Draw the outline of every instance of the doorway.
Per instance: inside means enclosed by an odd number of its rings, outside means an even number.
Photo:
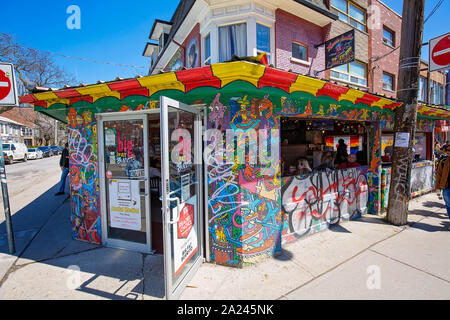
[[[176,299],[180,295],[203,261],[203,194],[201,113],[199,109],[165,97],[160,97],[160,109],[101,114],[97,115],[98,124],[99,170],[102,206],[102,241],[105,246],[113,247],[153,254],[164,254],[164,278],[167,299]]]

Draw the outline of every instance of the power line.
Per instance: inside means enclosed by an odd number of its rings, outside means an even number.
[[[90,59],[71,56],[52,52],[38,49],[25,47],[18,44],[15,45],[18,47],[20,47],[24,49],[35,51],[37,51],[48,54],[62,57],[72,59],[80,60],[82,61],[95,63],[112,65],[116,66],[134,68],[144,69],[148,69],[149,68],[143,66],[129,65],[116,63],[97,60]],[[0,33],[0,34],[5,35],[11,36],[10,34],[2,33]]]
[[[431,18],[443,2],[445,0],[440,0],[428,16],[424,21],[424,25],[427,21],[427,20]]]

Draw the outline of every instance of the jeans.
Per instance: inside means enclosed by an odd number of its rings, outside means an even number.
[[[61,175],[60,184],[59,192],[64,192],[65,188],[65,184],[67,176],[69,172],[69,168],[64,168]]]
[[[442,194],[444,199],[447,211],[447,213],[450,219],[450,189],[446,189],[448,188],[442,190]]]

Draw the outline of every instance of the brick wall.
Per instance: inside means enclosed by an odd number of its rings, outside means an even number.
[[[275,33],[276,67],[281,69],[288,70],[290,69],[294,72],[303,74],[314,75],[315,70],[319,71],[325,68],[324,46],[315,49],[313,45],[322,43],[326,40],[327,27],[322,28],[283,10],[277,9],[275,13],[276,18],[275,27]],[[309,66],[291,60],[292,54],[292,44],[293,40],[299,42],[308,46],[308,57],[310,64]],[[323,77],[323,73],[319,73],[319,77]]]
[[[356,59],[364,63],[368,64],[369,54],[369,33],[365,32],[355,29],[355,47]],[[336,20],[331,24],[331,28],[329,38],[333,38],[351,30],[354,29],[351,25],[340,20]],[[362,8],[367,11],[368,4],[369,0],[357,0],[353,2]],[[332,7],[331,10],[333,13],[337,13]]]
[[[374,23],[376,20],[369,19],[370,47],[371,54],[374,59],[387,54],[400,45],[401,37],[401,30],[402,20],[400,16],[380,2],[376,0],[372,0],[371,4],[379,8],[379,24]],[[379,94],[383,94],[389,97],[396,97],[396,93],[398,77],[399,64],[400,48],[385,57],[375,62],[368,67],[374,68],[373,73],[369,72],[369,84],[371,91]],[[383,73],[385,72],[394,76],[394,86],[393,91],[383,90]],[[394,33],[394,47],[388,45],[383,42],[383,28],[386,27]]]

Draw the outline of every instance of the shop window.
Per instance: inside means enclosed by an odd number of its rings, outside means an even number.
[[[257,54],[266,53],[267,55],[268,61],[270,64],[271,53],[270,46],[271,48],[270,35],[270,28],[264,25],[257,23],[256,26],[256,30],[257,36],[256,34],[257,46]]]
[[[298,42],[292,42],[292,58],[308,62],[308,46]]]
[[[383,42],[388,45],[392,47],[396,46],[395,45],[395,33],[391,30],[388,28],[384,26],[383,29]]]
[[[236,24],[224,26],[219,27],[219,62],[223,62],[231,59],[233,55],[242,56],[247,56],[247,23],[239,23],[241,24]]]
[[[204,63],[211,63],[211,49],[210,34],[208,34],[204,39],[204,45],[205,51],[204,49],[205,54],[205,58]]]
[[[387,73],[383,73],[383,89],[385,90],[394,91],[394,76],[390,74]]]
[[[355,61],[348,64],[339,66],[332,69],[331,70],[330,76],[332,79],[339,80],[360,86],[367,86],[367,76],[366,65]]]
[[[344,0],[331,0],[331,5],[335,12],[338,16],[340,20],[345,22],[362,31],[366,31],[366,14],[365,10],[350,1]]]

